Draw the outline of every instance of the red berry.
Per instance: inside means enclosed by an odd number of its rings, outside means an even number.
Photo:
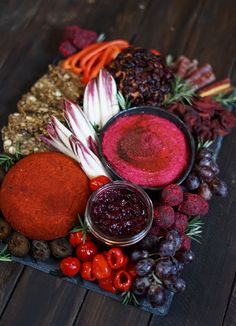
[[[75,33],[75,35],[73,39],[73,43],[77,48],[78,49],[82,49],[91,44],[96,42],[97,38],[98,37],[96,32],[94,31],[82,29],[79,30],[79,31]]]
[[[186,234],[182,234],[181,238],[182,237],[181,249],[188,250],[190,250],[191,246],[191,240]]]
[[[97,246],[92,242],[91,241],[87,241],[87,242],[80,244],[76,249],[76,256],[81,260],[84,262],[87,261],[92,261],[95,255],[97,254],[98,250]]]
[[[163,189],[161,196],[161,201],[164,205],[175,206],[179,205],[183,200],[183,192],[182,187],[176,184],[170,184]]]
[[[81,264],[79,260],[75,257],[67,257],[63,259],[62,259],[60,263],[60,268],[63,274],[67,276],[72,277],[76,275],[79,272]]]
[[[196,194],[186,193],[184,195],[184,201],[179,205],[178,210],[180,212],[189,216],[194,216],[203,215],[207,214],[209,207],[209,205],[207,201],[199,195]]]
[[[65,58],[70,56],[78,51],[76,47],[68,40],[67,40],[65,41],[64,41],[60,44],[59,51]]]
[[[175,220],[174,229],[175,229],[181,233],[185,233],[184,232],[188,225],[188,217],[185,215],[178,212],[175,212]]]
[[[175,221],[175,217],[173,208],[170,206],[162,205],[154,208],[154,220],[153,225],[164,229],[169,228],[173,225]]]
[[[75,39],[76,32],[77,34],[80,30],[80,27],[77,25],[67,25],[69,26],[65,26],[63,33],[63,40],[69,40],[73,41],[74,37]]]
[[[149,233],[158,237],[159,239],[159,237],[163,237],[165,236],[167,231],[157,226],[152,226],[149,232]]]

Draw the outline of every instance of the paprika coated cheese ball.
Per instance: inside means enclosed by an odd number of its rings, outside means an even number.
[[[30,155],[17,162],[8,172],[3,181],[0,193],[0,203],[1,209],[5,218],[13,228],[31,239],[42,240],[52,240],[57,238],[66,236],[77,220],[77,214],[83,214],[90,194],[88,179],[76,161],[60,153],[54,152],[44,152]]]

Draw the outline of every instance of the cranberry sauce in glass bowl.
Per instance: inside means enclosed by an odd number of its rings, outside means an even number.
[[[125,246],[131,245],[141,240],[147,234],[151,227],[153,219],[153,208],[152,203],[148,195],[140,187],[125,181],[115,181],[105,185],[92,194],[87,204],[85,215],[85,219],[90,232],[97,238],[108,245]]]

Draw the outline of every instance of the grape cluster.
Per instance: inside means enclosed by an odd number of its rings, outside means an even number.
[[[227,196],[228,192],[226,183],[218,178],[217,176],[219,173],[219,166],[215,161],[213,157],[213,152],[210,148],[202,147],[197,153],[196,158],[196,162],[191,173],[189,175],[185,182],[185,186],[186,186],[188,190],[195,191],[200,195],[206,200],[210,200],[213,194],[225,197]]]
[[[180,232],[173,229],[166,233],[165,237],[159,239],[153,235],[148,237],[141,242],[138,249],[134,250],[131,254],[131,260],[135,263],[136,267],[137,277],[133,284],[133,293],[138,296],[146,297],[153,307],[158,307],[163,306],[167,303],[168,297],[168,291],[176,293],[182,293],[186,287],[186,283],[180,276],[181,272],[183,271],[184,265],[190,263],[194,258],[194,253],[190,250],[182,249],[182,238]]]

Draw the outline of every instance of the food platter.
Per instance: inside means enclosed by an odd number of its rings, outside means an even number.
[[[162,316],[168,313],[174,294],[185,292],[186,282],[181,277],[182,269],[195,258],[191,248],[191,241],[199,241],[203,228],[203,216],[207,214],[212,195],[227,196],[227,185],[218,177],[219,169],[217,161],[223,139],[236,124],[236,118],[231,111],[236,101],[234,89],[229,79],[215,82],[213,68],[208,64],[199,67],[197,61],[181,56],[175,60],[152,49],[145,49],[131,45],[125,40],[104,41],[92,31],[83,31],[77,26],[67,26],[65,30],[60,50],[64,58],[49,66],[49,71],[38,80],[18,102],[18,112],[9,115],[8,124],[2,129],[3,153],[0,157],[2,168],[0,235],[0,260],[19,262],[127,304],[133,304],[144,310]]]

